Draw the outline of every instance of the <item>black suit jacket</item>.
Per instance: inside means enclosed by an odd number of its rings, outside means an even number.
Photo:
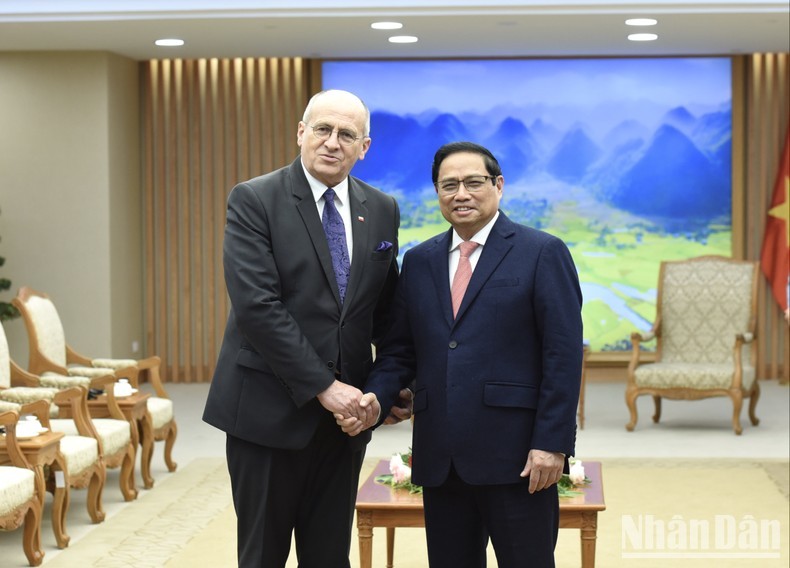
[[[238,438],[269,447],[296,449],[304,447],[312,437],[324,409],[315,397],[332,383],[340,360],[343,381],[362,389],[372,363],[371,343],[383,332],[398,273],[396,258],[399,211],[395,199],[359,180],[349,176],[349,192],[353,237],[352,262],[345,302],[341,305],[328,246],[313,196],[298,157],[291,165],[234,186],[229,196],[223,253],[225,280],[231,304],[230,314],[203,417],[206,422]],[[357,443],[368,442],[369,436],[363,436]]]

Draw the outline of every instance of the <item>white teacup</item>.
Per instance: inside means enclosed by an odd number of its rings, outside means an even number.
[[[27,438],[35,436],[39,434],[41,429],[40,424],[36,425],[32,423],[24,422],[18,422],[16,429],[16,436],[20,438]]]
[[[132,387],[127,380],[123,379],[114,385],[114,392],[115,396],[130,396],[133,392]]]

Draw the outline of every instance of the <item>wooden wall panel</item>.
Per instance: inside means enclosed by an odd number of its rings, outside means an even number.
[[[759,260],[768,209],[771,201],[787,130],[790,126],[790,53],[774,54],[755,54],[744,57],[745,78],[743,88],[744,95],[745,149],[745,187],[744,214],[746,258]],[[759,295],[758,350],[758,377],[790,380],[790,332],[763,276],[760,285]]]
[[[298,153],[295,130],[310,96],[316,89],[309,82],[316,77],[309,61],[301,59],[249,58],[244,59],[152,60],[141,64],[143,97],[143,155],[145,251],[146,352],[162,356],[165,380],[176,382],[209,382],[218,353],[228,311],[228,302],[222,270],[222,244],[227,194],[235,183],[288,164]]]

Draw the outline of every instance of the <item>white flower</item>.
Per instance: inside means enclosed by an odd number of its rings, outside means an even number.
[[[393,481],[396,483],[401,483],[410,481],[411,477],[411,468],[407,465],[403,463],[403,457],[399,454],[394,454],[390,461],[389,467],[390,471],[393,476]]]
[[[582,461],[580,460],[570,460],[570,466],[569,477],[571,481],[574,485],[579,485],[584,483],[585,479],[585,473]]]

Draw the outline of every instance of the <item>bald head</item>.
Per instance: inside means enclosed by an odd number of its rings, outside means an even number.
[[[360,98],[352,93],[344,90],[332,89],[319,92],[312,96],[305,109],[302,122],[309,123],[315,106],[319,103],[328,105],[332,107],[339,106],[347,107],[357,105],[363,110],[365,119],[364,131],[361,133],[365,136],[370,135],[370,113],[368,108]]]

